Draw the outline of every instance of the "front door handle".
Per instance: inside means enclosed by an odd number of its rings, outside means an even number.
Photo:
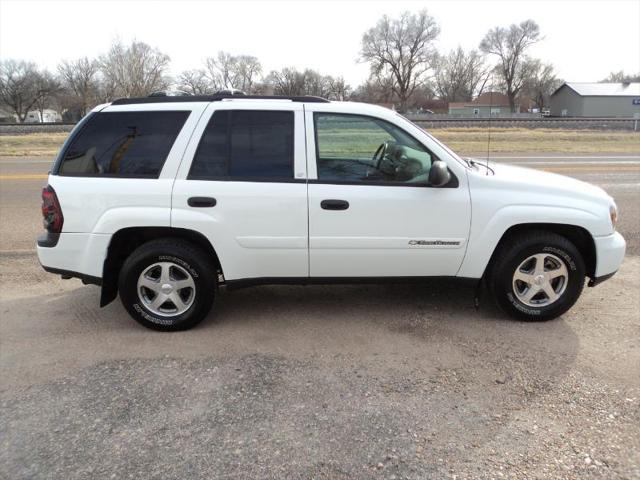
[[[349,204],[346,200],[329,199],[321,201],[321,208],[327,210],[345,210],[349,208]]]
[[[215,198],[211,197],[190,197],[187,202],[190,207],[202,208],[209,207],[214,207],[217,203]]]

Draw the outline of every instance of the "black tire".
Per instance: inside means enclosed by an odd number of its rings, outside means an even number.
[[[120,271],[118,285],[120,298],[128,313],[138,322],[146,327],[156,330],[165,331],[173,331],[189,329],[203,320],[211,309],[216,289],[217,272],[214,261],[202,249],[184,240],[167,238],[150,241],[140,246],[125,260]],[[143,272],[156,263],[173,264],[174,271],[189,273],[195,288],[188,288],[190,306],[185,311],[175,314],[168,313],[163,315],[149,309],[138,292],[138,280]]]
[[[585,266],[583,258],[578,250],[569,240],[562,236],[551,232],[535,231],[516,235],[505,240],[496,252],[489,271],[488,280],[489,288],[498,306],[506,313],[515,318],[527,321],[544,321],[553,319],[563,314],[573,306],[579,297],[583,289],[585,281]],[[526,284],[518,284],[514,287],[514,275],[519,266],[532,256],[537,254],[548,254],[553,256],[551,261],[558,259],[563,263],[568,273],[568,280],[562,280],[567,283],[558,299],[546,306],[534,306],[528,305],[519,299],[515,289],[523,285],[526,291]],[[544,297],[550,298],[544,293],[540,293],[541,303],[545,301]],[[561,290],[560,286],[557,282],[554,288]]]

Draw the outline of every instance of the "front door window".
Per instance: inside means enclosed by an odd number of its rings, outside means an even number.
[[[316,132],[317,160],[318,177],[319,181],[369,184],[400,183],[427,183],[429,171],[432,163],[436,158],[417,141],[404,131],[392,124],[380,119],[357,115],[325,113],[314,113]]]

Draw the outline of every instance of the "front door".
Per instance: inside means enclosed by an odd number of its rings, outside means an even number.
[[[329,111],[310,111],[327,107],[319,106],[306,107],[307,149],[309,168],[309,256],[311,277],[403,277],[456,275],[464,256],[470,225],[470,200],[464,173],[452,176],[452,180],[446,187],[434,188],[428,185],[429,169],[436,156],[431,150],[394,122],[380,118]]]

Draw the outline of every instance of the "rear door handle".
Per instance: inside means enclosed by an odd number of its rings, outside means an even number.
[[[346,200],[329,199],[321,201],[321,208],[327,210],[345,210],[349,208],[349,204]]]
[[[190,207],[202,208],[207,207],[214,207],[217,203],[215,198],[211,197],[190,197],[187,202]]]

